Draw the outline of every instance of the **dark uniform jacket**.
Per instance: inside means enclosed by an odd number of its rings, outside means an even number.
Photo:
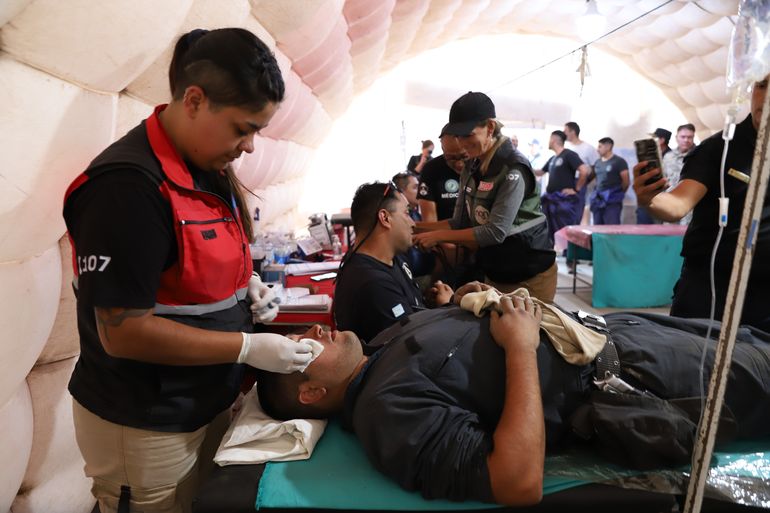
[[[343,420],[354,431],[373,465],[407,490],[419,490],[427,498],[493,501],[486,462],[493,445],[492,437],[502,410],[505,387],[505,352],[491,338],[488,320],[452,306],[416,313],[381,333],[371,344],[382,346],[347,390]],[[606,316],[621,358],[623,380],[665,399],[699,396],[699,363],[706,322],[655,315],[640,316],[622,313]],[[770,334],[740,329],[736,348],[725,403],[739,421],[741,436],[755,436],[770,433],[770,356]],[[595,388],[590,384],[595,366],[570,366],[553,348],[542,330],[537,355],[548,450],[570,440],[570,417]],[[621,433],[634,427],[623,414],[617,424]],[[640,437],[660,438],[659,425],[652,425],[652,433],[641,431]],[[707,359],[707,369],[713,361],[713,349]]]
[[[475,237],[480,247],[477,253],[477,263],[488,278],[499,283],[517,283],[537,275],[552,266],[555,260],[555,254],[549,241],[546,220],[541,208],[539,190],[529,163],[525,157],[511,146],[510,140],[506,140],[495,153],[484,176],[479,173],[480,163],[477,159],[467,166],[460,178],[460,194],[456,204],[454,218],[449,222],[453,229],[473,227]]]
[[[719,172],[725,142],[720,131],[706,139],[687,156],[679,180],[691,179],[703,184],[707,189],[706,194],[692,211],[692,219],[683,238],[682,254],[684,261],[681,277],[675,287],[671,314],[684,317],[709,317],[711,308],[710,271],[709,267],[713,246],[718,230],[718,198],[720,193]],[[723,312],[741,225],[748,184],[740,179],[736,171],[747,176],[751,175],[757,133],[750,115],[738,124],[726,155],[724,183],[726,195],[729,199],[728,221],[721,238],[715,261],[715,279],[716,297],[715,319],[721,319]],[[770,332],[770,267],[766,264],[770,254],[770,194],[766,194],[760,214],[760,223],[752,230],[756,236],[755,247],[741,322]]]

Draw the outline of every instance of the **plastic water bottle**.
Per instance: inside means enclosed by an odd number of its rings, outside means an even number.
[[[275,260],[274,247],[271,241],[267,239],[264,244],[265,260],[265,265],[271,265]]]
[[[338,259],[342,257],[342,246],[339,238],[335,233],[332,237],[332,242],[333,258]]]
[[[262,266],[265,260],[265,251],[262,239],[257,238],[254,243],[250,245],[250,249],[253,266],[254,271],[261,275]]]

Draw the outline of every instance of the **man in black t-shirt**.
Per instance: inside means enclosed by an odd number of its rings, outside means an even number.
[[[684,237],[682,251],[684,261],[679,281],[675,284],[671,315],[681,317],[709,317],[711,308],[710,259],[719,229],[720,164],[724,147],[721,131],[705,140],[686,157],[679,182],[672,190],[665,192],[665,177],[645,186],[661,170],[655,169],[637,176],[647,162],[641,162],[634,167],[636,178],[633,184],[639,203],[654,216],[664,221],[677,222],[692,210],[693,216]],[[740,228],[756,142],[768,81],[767,77],[754,84],[751,102],[751,112],[736,128],[733,139],[729,143],[724,169],[725,196],[729,198],[728,217],[717,251],[714,272],[716,294],[715,301],[715,316],[718,321],[722,317]],[[755,253],[747,287],[741,322],[770,332],[770,268],[765,264],[770,256],[770,193],[765,198],[755,244]]]
[[[361,338],[366,342],[372,340],[375,335],[404,315],[425,308],[420,289],[413,280],[411,269],[402,255],[395,255],[390,266],[367,254],[358,253],[353,255],[346,264],[345,274],[340,276],[335,291],[334,312],[336,325],[341,329],[351,329],[353,325],[361,334]]]
[[[457,198],[459,194],[459,179],[468,159],[467,155],[460,146],[455,137],[445,135],[440,138],[443,154],[424,165],[420,178],[418,197],[423,221],[428,222],[433,222],[452,218]]]
[[[542,207],[547,219],[549,235],[552,241],[555,232],[565,226],[579,224],[582,217],[582,204],[579,195],[586,183],[590,170],[577,153],[564,147],[566,135],[563,131],[557,130],[550,135],[549,147],[555,154],[546,162],[542,171],[548,173],[548,182],[545,195],[541,199]]]
[[[405,315],[425,308],[421,292],[413,279],[412,270],[402,256],[412,245],[413,220],[409,214],[408,202],[393,184],[372,183],[362,185],[356,192],[351,207],[351,215],[357,239],[356,243],[346,256],[339,272],[335,289],[334,314],[337,327],[344,330],[354,330],[365,343],[372,340],[375,335]],[[442,304],[448,301],[452,293],[450,287],[442,286],[437,300]]]
[[[600,138],[597,148],[599,158],[594,162],[591,178],[596,177],[596,187],[590,198],[590,207],[593,214],[593,221],[594,225],[613,224],[621,224],[621,217],[623,200],[629,184],[629,175],[627,161],[613,153],[614,141],[609,137]]]

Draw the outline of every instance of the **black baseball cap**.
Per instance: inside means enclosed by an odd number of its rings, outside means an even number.
[[[490,118],[496,118],[496,114],[495,107],[491,99],[483,93],[479,92],[468,92],[460,97],[451,105],[449,116],[449,122],[442,129],[440,136],[448,135],[463,136],[469,135],[477,125]]]
[[[669,131],[665,129],[661,128],[657,128],[649,135],[652,135],[663,140],[668,141],[670,140],[672,133]]]

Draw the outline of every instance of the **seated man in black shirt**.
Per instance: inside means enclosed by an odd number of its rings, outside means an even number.
[[[304,373],[285,375],[262,373],[257,378],[261,406],[275,418],[327,417],[341,411],[344,424],[355,432],[374,467],[408,490],[419,490],[424,497],[483,501],[511,505],[533,504],[541,499],[545,449],[567,442],[573,413],[580,408],[599,405],[606,420],[610,405],[617,406],[609,423],[599,424],[592,415],[586,433],[599,433],[598,448],[638,455],[657,454],[667,465],[688,462],[696,425],[666,400],[700,396],[700,358],[706,343],[706,380],[714,359],[714,341],[703,339],[708,322],[656,315],[610,314],[605,318],[620,365],[620,378],[637,389],[642,395],[597,392],[591,382],[597,371],[593,362],[583,366],[568,364],[540,328],[542,312],[530,299],[505,297],[501,302],[502,314],[481,317],[452,306],[419,312],[383,331],[371,343],[382,348],[369,357],[363,356],[358,338],[351,332],[324,332],[317,325],[301,336],[319,340],[326,348]],[[760,437],[770,435],[770,334],[740,328],[729,375],[723,413],[729,410],[737,423],[738,437]],[[638,434],[633,445],[628,433],[636,428]]]
[[[357,239],[355,245],[346,256],[339,272],[335,289],[334,314],[337,328],[356,331],[365,342],[372,340],[374,336],[403,316],[425,308],[421,291],[413,279],[412,271],[402,255],[412,246],[412,234],[414,222],[410,216],[408,202],[394,184],[372,183],[362,185],[356,192],[351,207],[351,215]],[[435,299],[438,304],[445,304],[453,291],[444,285]]]

